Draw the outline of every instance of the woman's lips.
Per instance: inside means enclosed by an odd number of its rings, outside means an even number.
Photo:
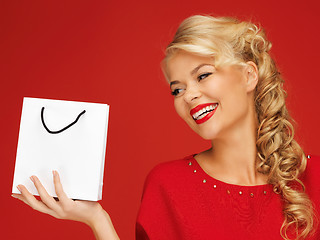
[[[197,106],[190,111],[190,114],[197,124],[200,124],[205,122],[211,118],[214,114],[218,106],[218,103],[209,103],[205,104],[201,104]]]

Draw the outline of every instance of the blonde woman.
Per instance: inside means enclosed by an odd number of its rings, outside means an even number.
[[[320,232],[317,226],[316,217],[320,196],[320,178],[316,175],[320,168],[320,158],[310,156],[306,157],[302,149],[294,139],[294,130],[285,103],[285,93],[282,87],[283,81],[269,53],[271,46],[263,31],[254,24],[229,18],[216,18],[209,16],[193,16],[183,21],[166,50],[166,54],[163,64],[163,72],[169,83],[178,115],[198,134],[212,143],[212,147],[205,151],[182,159],[161,164],[154,168],[148,176],[146,181],[141,205],[137,220],[136,231],[137,239],[283,239],[320,239]],[[37,201],[24,186],[18,185],[21,195],[13,195],[37,210],[49,214],[57,218],[70,219],[86,223],[92,228],[97,239],[119,239],[109,216],[98,203],[70,200],[63,191],[58,173],[54,171],[54,181],[59,201],[55,200],[47,194],[36,176],[31,177],[43,201]]]

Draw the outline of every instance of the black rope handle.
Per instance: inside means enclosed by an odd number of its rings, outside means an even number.
[[[41,112],[41,120],[44,127],[50,134],[57,134],[62,132],[69,128],[76,123],[79,119],[86,111],[87,110],[84,110],[79,114],[75,120],[76,121],[74,121],[65,127],[60,130],[56,131],[53,131],[49,130],[44,121],[44,109],[46,108],[42,107]]]

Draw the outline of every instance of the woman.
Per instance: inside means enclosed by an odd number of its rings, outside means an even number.
[[[209,16],[192,16],[181,24],[173,40],[166,49],[166,54],[163,64],[163,71],[170,85],[177,113],[200,136],[212,142],[212,148],[198,154],[179,160],[161,164],[152,170],[146,181],[141,206],[137,220],[137,239],[311,239],[318,239],[320,236],[315,223],[315,212],[310,196],[316,206],[320,191],[317,182],[316,169],[320,169],[316,159],[312,158],[309,162],[305,176],[301,176],[306,169],[307,159],[297,142],[293,139],[294,131],[285,103],[285,93],[282,87],[283,81],[269,53],[272,44],[266,39],[264,32],[253,24],[228,18],[216,18]],[[35,209],[58,218],[70,219],[86,223],[92,228],[97,239],[119,239],[108,215],[98,203],[70,200],[63,191],[58,174],[54,171],[54,181],[59,202],[48,195],[37,178],[31,177],[43,201],[37,201],[24,186],[18,185],[21,195],[13,195]],[[307,184],[308,196],[305,191],[303,181]]]

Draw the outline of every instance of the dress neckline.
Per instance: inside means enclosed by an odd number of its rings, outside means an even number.
[[[188,165],[192,168],[194,173],[198,173],[197,174],[202,180],[202,182],[206,183],[213,184],[213,186],[219,186],[226,189],[238,190],[251,192],[254,191],[269,191],[267,192],[273,191],[273,185],[271,184],[251,185],[241,185],[229,183],[219,180],[211,176],[204,171],[198,162],[194,157],[197,154],[193,154],[186,158],[188,161]]]

